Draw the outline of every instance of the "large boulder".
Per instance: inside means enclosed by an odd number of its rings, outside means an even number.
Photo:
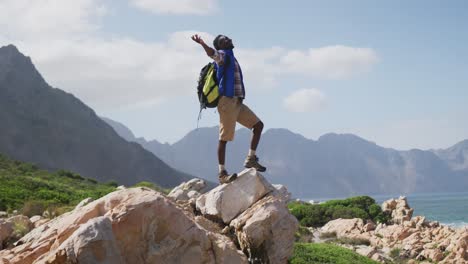
[[[130,188],[111,193],[82,207],[60,216],[33,230],[19,241],[21,245],[8,250],[0,251],[0,259],[7,264],[14,263],[130,263],[247,263],[247,258],[228,237],[210,232],[197,224],[190,214],[184,211],[162,195],[148,188]]]
[[[364,229],[364,223],[362,219],[358,218],[348,219],[344,219],[340,218],[328,222],[328,223],[321,228],[321,232],[324,233],[336,233],[337,238],[338,237],[347,237],[352,234],[361,234]]]
[[[382,211],[389,214],[392,218],[392,222],[396,224],[400,224],[410,220],[412,216],[414,209],[410,208],[407,201],[406,197],[402,196],[397,199],[390,199],[382,203]]]
[[[263,176],[258,173],[255,169],[246,169],[239,174],[237,179],[231,183],[220,185],[209,192],[200,196],[196,202],[196,207],[201,213],[207,217],[221,221],[227,224],[233,219],[267,194],[277,189],[267,182]]]
[[[273,195],[268,195],[257,202],[232,221],[230,225],[235,231],[240,247],[249,258],[250,263],[286,263],[292,253],[294,244],[294,235],[298,227],[298,221],[289,211],[284,201]]]

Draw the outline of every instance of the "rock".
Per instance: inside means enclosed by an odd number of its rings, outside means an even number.
[[[443,252],[439,249],[425,249],[415,258],[418,260],[423,260],[430,259],[430,260],[438,262],[444,258]]]
[[[45,260],[49,263],[61,263],[65,260],[70,263],[102,263],[102,259],[107,263],[124,263],[124,259],[121,255],[112,228],[112,222],[107,216],[100,216],[91,219],[83,224],[56,249],[49,253]]]
[[[247,259],[228,237],[210,232],[198,224],[192,216],[159,193],[147,188],[129,188],[113,192],[80,208],[64,214],[33,230],[20,240],[22,244],[11,249],[0,251],[0,259],[7,263],[111,263],[248,263]]]
[[[123,190],[127,188],[123,185],[119,185],[121,186],[116,187],[116,190]]]
[[[377,254],[377,249],[375,247],[371,246],[358,246],[356,249],[356,253],[357,253],[363,256],[371,258],[376,252]]]
[[[273,184],[273,186],[276,190],[276,193],[277,191],[279,197],[282,197],[282,200],[286,202],[289,202],[291,199],[291,194],[285,186],[280,184]]]
[[[378,253],[374,253],[371,258],[371,259],[379,262],[384,262],[382,263],[386,262],[387,259],[381,254],[377,252]]]
[[[49,210],[48,212],[47,210],[43,212],[42,216],[45,218],[50,218],[50,215]]]
[[[6,219],[0,219],[0,250],[4,249],[2,247],[2,246],[5,240],[6,241],[13,233],[13,223],[5,220]]]
[[[364,228],[362,228],[364,232],[367,232],[372,231],[376,229],[376,226],[374,222],[373,221],[369,221],[362,227]]]
[[[187,182],[185,182],[174,188],[168,195],[168,197],[173,199],[177,201],[189,200],[193,198],[197,198],[206,191],[207,186],[204,180],[195,178]]]
[[[30,219],[31,222],[33,226],[33,228],[35,228],[46,223],[50,221],[50,219],[46,219],[39,215],[35,215],[37,216],[32,216]]]
[[[29,221],[30,219],[30,221],[33,225],[38,221],[44,218],[41,217],[43,216],[37,215],[30,217]]]
[[[24,228],[26,228],[26,232],[29,232],[33,227],[33,225],[28,217],[23,215],[17,215],[7,219],[7,221],[13,223],[14,226],[20,226]]]
[[[8,213],[4,211],[0,211],[0,218],[7,218],[8,217]]]
[[[257,173],[255,169],[246,169],[239,174],[236,180],[228,184],[220,185],[209,192],[200,196],[196,202],[196,208],[204,215],[223,222],[227,224],[233,219],[244,211],[268,193],[274,190],[274,187],[265,180],[263,176]]]
[[[406,197],[402,196],[398,199],[391,199],[384,202],[383,201],[382,207],[382,211],[389,213],[391,215],[393,223],[400,224],[411,219],[414,209],[410,208],[407,202],[407,201]]]
[[[298,227],[298,221],[289,211],[284,201],[273,195],[268,195],[257,202],[231,222],[230,226],[234,228],[239,243],[241,248],[248,257],[251,263],[287,263],[288,259],[292,254],[294,243],[294,235]]]
[[[344,237],[349,236],[349,234],[355,233],[360,234],[362,229],[364,228],[364,224],[362,219],[358,218],[350,219],[343,219],[339,218],[328,222],[326,225],[321,228],[321,232],[325,232],[330,233],[335,232],[337,235],[337,237]]]
[[[90,197],[89,197],[87,198],[86,198],[79,203],[79,204],[75,206],[75,210],[76,210],[84,206],[93,201],[94,200]]]

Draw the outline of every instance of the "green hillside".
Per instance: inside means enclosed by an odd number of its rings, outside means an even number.
[[[59,214],[71,208],[82,200],[88,197],[96,199],[105,195],[115,190],[118,184],[114,182],[104,183],[99,183],[95,180],[83,177],[77,174],[67,171],[62,170],[52,173],[40,169],[32,164],[12,160],[5,156],[0,154],[0,211],[10,211],[17,210],[26,215],[42,214],[43,211],[50,210],[57,214]]]

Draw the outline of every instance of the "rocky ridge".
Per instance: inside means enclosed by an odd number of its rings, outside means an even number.
[[[198,192],[204,190],[203,181],[193,180],[180,186],[167,196],[145,187],[122,189],[111,193],[95,201],[84,201],[73,210],[35,228],[15,243],[15,246],[0,251],[0,263],[10,264],[15,263],[237,263],[286,263],[293,250],[294,237],[298,224],[286,207],[287,193],[282,186],[279,191],[254,170],[246,170],[239,174],[239,179],[231,183],[221,185],[204,194]]]
[[[376,224],[372,222],[365,223],[362,219],[357,218],[353,219],[338,219],[330,221],[324,226],[318,230],[318,236],[325,234],[336,236],[339,239],[349,239],[346,241],[360,241],[359,245],[355,245],[345,244],[345,246],[354,250],[360,254],[381,262],[385,262],[394,258],[405,259],[410,263],[416,263],[416,261],[458,264],[468,263],[468,228],[463,228],[455,229],[442,225],[435,221],[427,221],[424,216],[418,216],[412,217],[413,209],[410,208],[405,197],[401,197],[398,199],[392,199],[385,201],[382,205],[382,209],[392,216],[391,224]]]

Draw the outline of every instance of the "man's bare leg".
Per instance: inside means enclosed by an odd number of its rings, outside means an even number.
[[[218,157],[219,165],[222,166],[220,165],[224,166],[225,164],[225,159],[226,145],[227,141],[225,141],[219,140],[218,149]]]
[[[222,184],[231,182],[237,178],[237,174],[235,173],[230,175],[228,174],[226,169],[225,168],[225,158],[226,146],[227,142],[225,141],[219,140],[218,149],[219,172],[218,176],[219,178],[219,182]]]
[[[259,143],[264,125],[262,121],[258,121],[253,127],[253,132],[251,140],[250,149],[254,151],[256,151],[257,148]]]
[[[247,168],[254,168],[258,171],[262,172],[266,171],[266,167],[258,163],[258,159],[256,155],[256,150],[258,146],[261,136],[262,131],[264,126],[263,122],[259,121],[253,127],[253,131],[250,148],[248,155],[245,161],[244,166]]]

